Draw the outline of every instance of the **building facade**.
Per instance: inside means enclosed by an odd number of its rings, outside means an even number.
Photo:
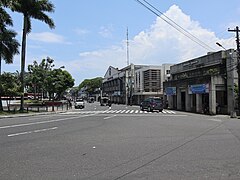
[[[237,85],[238,78],[236,68],[237,60],[235,51],[230,49],[230,50],[216,52],[214,53],[210,53],[207,55],[181,63],[171,66],[170,71],[171,77],[169,81],[164,82],[164,92],[165,96],[164,98],[168,103],[169,108],[178,110],[201,113],[218,114],[229,114],[236,109],[236,94],[234,90],[235,83]]]
[[[139,105],[141,101],[148,97],[153,96],[163,97],[163,81],[169,77],[170,68],[170,64],[165,64],[161,66],[157,66],[137,65],[132,64],[122,69],[115,68],[110,66],[105,74],[103,81],[102,88],[102,93],[108,95],[112,102],[115,103],[127,104],[132,105],[132,104]]]
[[[135,86],[134,93],[134,102],[136,102],[136,104],[140,104],[143,100],[149,97],[157,96],[158,97],[163,97],[163,82],[170,78],[170,66],[173,64],[164,64],[161,66],[147,66],[139,69],[135,71],[135,75],[134,88]]]

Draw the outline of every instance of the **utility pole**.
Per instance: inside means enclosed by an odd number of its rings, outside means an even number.
[[[131,76],[131,74],[129,74],[128,69],[125,70],[126,72],[125,71],[126,75],[125,85],[126,93],[126,105],[130,104],[129,103],[129,86],[130,88],[129,83],[129,78],[133,78]],[[128,32],[128,28],[127,26],[126,37],[126,49],[127,47],[126,52],[127,58],[126,56],[127,62],[127,66],[129,66],[129,39],[128,35],[129,36]]]
[[[127,48],[127,67],[129,64],[129,43],[128,32],[128,28],[127,26],[126,38],[127,38],[126,42]]]
[[[228,29],[229,32],[234,32],[236,33],[236,37],[237,51],[237,64],[238,80],[238,109],[240,114],[240,46],[239,37],[239,33],[240,31],[238,26],[236,26],[236,29]]]

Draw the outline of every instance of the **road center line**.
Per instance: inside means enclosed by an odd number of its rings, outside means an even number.
[[[38,133],[52,130],[55,130],[59,127],[52,127],[54,128],[41,129],[32,131],[22,132],[21,133],[9,134],[8,137],[12,137],[22,135],[34,133]]]

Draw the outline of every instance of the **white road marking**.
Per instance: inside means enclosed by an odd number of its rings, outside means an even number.
[[[115,117],[117,115],[113,115],[113,116],[106,117],[103,119],[109,119]]]
[[[119,113],[123,113],[127,110],[123,110]]]
[[[207,120],[219,122],[222,122],[222,120],[218,119],[207,119]]]
[[[144,111],[138,110],[111,110],[107,109],[109,110],[99,111],[85,111],[75,112],[71,112],[61,113],[64,114],[113,114],[113,113],[118,114],[129,113],[131,114],[136,113],[134,114],[141,113],[146,113],[144,114],[151,113],[155,113],[153,112]],[[161,112],[158,113],[165,114],[176,114],[176,112],[169,110],[164,110]]]
[[[118,110],[118,111],[115,112],[118,113],[122,110]]]
[[[76,116],[78,117],[72,117],[60,119],[53,120],[43,121],[35,122],[31,123],[19,124],[4,126],[0,127],[0,129],[5,129],[18,127],[29,126],[39,124],[43,124],[55,122],[65,121],[69,120],[76,119],[80,118],[80,116]],[[95,114],[89,114],[91,115],[87,115],[81,116],[82,117],[93,116]]]
[[[22,132],[21,133],[9,134],[8,137],[12,137],[16,136],[29,134],[34,133],[45,132],[46,131],[55,130],[59,127],[52,127],[54,128],[41,129],[32,131]]]

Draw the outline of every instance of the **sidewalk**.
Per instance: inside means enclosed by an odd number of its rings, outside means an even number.
[[[54,114],[63,113],[68,111],[72,109],[71,108],[69,109],[65,108],[67,107],[63,108],[60,108],[54,107],[54,111],[53,112],[51,108],[53,107],[49,107],[49,111],[39,111],[41,112],[34,111],[30,111],[29,109],[29,112],[23,113],[19,113],[19,112],[15,114],[1,115],[0,113],[0,119],[7,118],[23,117],[34,116],[41,115],[45,115]],[[4,112],[6,112],[5,110]]]

